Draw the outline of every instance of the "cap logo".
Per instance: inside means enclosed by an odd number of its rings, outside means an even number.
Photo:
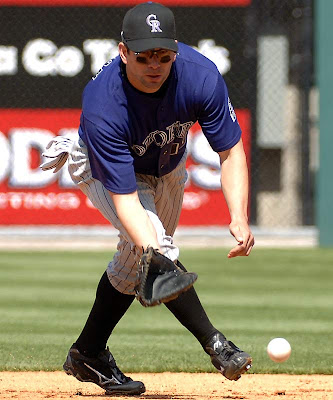
[[[162,31],[160,27],[160,22],[161,21],[157,20],[157,16],[153,14],[149,14],[146,19],[146,23],[150,26],[151,26],[151,31],[152,33],[157,32],[162,32]]]

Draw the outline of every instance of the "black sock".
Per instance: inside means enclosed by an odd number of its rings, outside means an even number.
[[[128,309],[135,297],[134,295],[129,295],[121,293],[113,287],[109,280],[106,271],[102,276],[97,288],[95,301],[85,325],[80,335],[75,344],[81,353],[88,357],[96,357],[100,351],[104,350],[110,335],[116,325]]]
[[[210,338],[219,331],[212,325],[198,297],[194,287],[183,293],[176,299],[166,303],[165,306],[170,310],[183,326],[189,330],[197,339],[204,348]],[[178,260],[177,263],[178,266],[185,271],[187,270]]]

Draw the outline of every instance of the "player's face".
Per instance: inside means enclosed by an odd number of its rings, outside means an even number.
[[[121,43],[119,47],[121,57],[126,66],[127,77],[130,83],[137,89],[146,93],[153,93],[159,90],[169,75],[172,64],[176,58],[176,54],[172,51],[164,49],[155,49],[139,53],[135,53],[129,50]]]

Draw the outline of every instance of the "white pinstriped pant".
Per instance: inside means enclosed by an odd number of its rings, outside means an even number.
[[[73,180],[94,205],[103,215],[119,232],[119,241],[117,247],[117,251],[108,266],[107,273],[110,281],[114,287],[122,293],[133,294],[137,276],[137,267],[138,257],[137,250],[118,218],[109,192],[100,182],[92,177],[87,148],[80,138],[74,145],[68,161],[69,172]],[[178,166],[171,173],[159,178],[150,175],[136,174],[138,196],[142,205],[145,209],[155,228],[159,244],[164,255],[174,261],[179,257],[179,248],[174,245],[172,237],[176,229],[179,219],[183,200],[184,188],[187,177],[185,165],[186,159],[185,153]]]

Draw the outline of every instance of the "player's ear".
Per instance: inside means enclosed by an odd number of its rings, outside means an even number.
[[[128,49],[123,42],[120,42],[118,46],[119,54],[121,59],[124,64],[127,64]]]
[[[172,59],[173,63],[176,59],[177,53],[174,53],[173,60]],[[179,41],[175,40],[176,43],[179,43],[177,42]]]

